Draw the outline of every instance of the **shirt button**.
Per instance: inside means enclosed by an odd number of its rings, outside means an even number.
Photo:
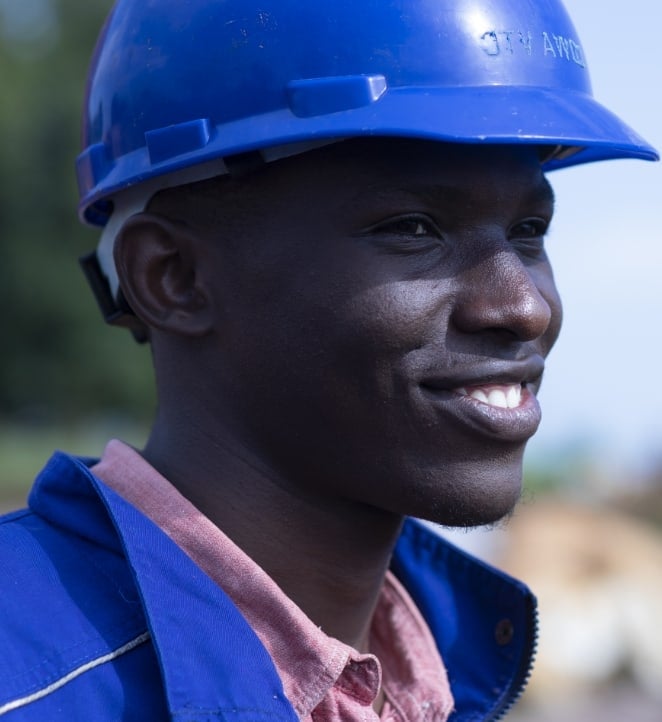
[[[506,646],[512,642],[514,635],[514,627],[510,619],[504,619],[499,621],[495,629],[495,637],[496,641],[499,646]]]

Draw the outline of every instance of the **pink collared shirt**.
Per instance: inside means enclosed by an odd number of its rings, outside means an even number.
[[[269,576],[132,448],[114,439],[107,446],[101,460],[92,470],[100,479],[154,522],[227,594],[242,613],[270,654],[283,683],[284,692],[302,721],[310,722],[445,722],[453,709],[453,700],[444,666],[427,624],[403,587],[391,573],[387,574],[372,622],[369,643],[372,654],[362,654],[319,629]],[[384,692],[385,701],[380,715],[372,709],[381,687]]]

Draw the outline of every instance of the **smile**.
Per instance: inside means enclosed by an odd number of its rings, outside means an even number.
[[[482,386],[462,387],[455,390],[455,393],[461,396],[467,396],[483,404],[497,408],[506,409],[515,409],[521,406],[522,402],[522,385],[513,383],[504,385],[490,384]]]
[[[513,368],[500,374],[503,378],[497,381],[492,379],[481,382],[477,374],[470,380],[454,384],[439,380],[418,385],[425,403],[444,418],[444,423],[449,423],[451,418],[458,424],[472,428],[476,432],[498,440],[521,443],[527,441],[536,431],[541,420],[541,409],[535,394],[542,369],[535,370],[533,366],[528,371],[520,369],[518,374]]]

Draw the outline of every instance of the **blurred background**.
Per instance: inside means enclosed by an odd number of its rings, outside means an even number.
[[[3,352],[0,356],[0,487],[6,496],[22,497],[26,483],[54,447],[98,455],[109,432],[139,443],[152,413],[153,401],[148,348],[137,346],[129,335],[104,326],[76,259],[96,247],[97,233],[78,224],[75,209],[77,195],[73,164],[79,148],[79,122],[86,69],[99,30],[112,2],[106,0],[0,0],[0,197],[0,306],[3,322]]]
[[[547,243],[566,308],[564,332],[550,359],[541,398],[546,418],[528,456],[524,501],[508,524],[498,529],[452,535],[455,540],[525,579],[540,596],[541,617],[539,664],[514,720],[659,722],[662,718],[662,426],[661,336],[662,302],[662,164],[620,161],[557,172],[550,177],[557,195],[557,216]],[[79,116],[86,66],[110,0],[0,0],[0,306],[3,323],[3,352],[0,356],[0,509],[22,504],[31,481],[55,447],[86,455],[100,455],[106,440],[115,435],[140,446],[154,408],[148,348],[136,346],[128,333],[104,327],[75,259],[95,247],[97,234],[76,222],[73,161],[78,151]],[[662,5],[658,0],[598,3],[593,0],[565,0],[588,58],[596,96],[662,150],[662,63],[659,52]]]

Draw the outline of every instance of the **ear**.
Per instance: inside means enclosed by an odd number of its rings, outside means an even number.
[[[167,333],[189,336],[201,336],[209,333],[213,325],[213,315],[209,296],[204,289],[199,271],[201,261],[200,238],[188,227],[152,213],[142,213],[133,216],[124,224],[115,242],[114,257],[122,292],[134,312],[148,327],[159,329]]]

